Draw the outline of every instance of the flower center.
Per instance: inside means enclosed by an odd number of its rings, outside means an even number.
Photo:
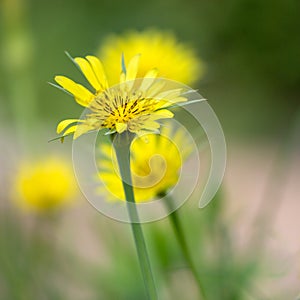
[[[127,124],[134,119],[139,119],[145,121],[145,120],[149,114],[157,109],[158,101],[152,98],[145,98],[141,95],[137,93],[127,93],[120,91],[107,91],[109,92],[104,92],[97,96],[96,97],[94,102],[89,107],[94,113],[90,114],[88,118],[93,118],[97,119],[100,123],[100,127],[106,127],[104,128],[114,129],[117,123],[122,123]]]

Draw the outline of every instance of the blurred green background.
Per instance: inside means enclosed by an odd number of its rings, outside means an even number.
[[[1,45],[5,46],[5,38],[9,39],[7,30],[16,31],[15,25],[32,41],[31,49],[19,49],[20,53],[31,51],[30,71],[34,78],[35,93],[38,100],[38,111],[41,121],[54,121],[64,116],[78,113],[80,109],[48,86],[46,82],[51,81],[54,74],[61,72],[72,75],[77,73],[64,54],[65,49],[74,56],[95,53],[103,38],[109,33],[121,33],[129,29],[143,29],[151,27],[162,29],[173,30],[180,40],[192,44],[207,65],[206,76],[197,86],[201,94],[208,98],[221,120],[227,134],[233,133],[241,138],[256,137],[276,137],[284,125],[289,121],[299,102],[300,61],[299,54],[300,49],[299,24],[299,1],[268,0],[264,1],[253,0],[205,1],[177,1],[171,0],[146,2],[140,1],[23,1],[24,10],[18,24],[1,24],[2,40]],[[8,94],[7,90],[11,80],[21,75],[1,67],[1,96],[3,120],[12,120],[11,106],[5,100]],[[14,62],[9,59],[9,55],[2,57],[2,64],[8,64],[7,68],[13,69]],[[12,0],[11,6],[19,2]],[[13,14],[9,22],[13,23]]]
[[[55,126],[60,119],[81,115],[81,109],[74,101],[47,84],[57,74],[64,74],[76,79],[79,74],[64,53],[65,49],[74,57],[96,53],[103,39],[110,33],[122,33],[127,30],[153,28],[173,31],[180,41],[190,43],[205,64],[205,76],[193,86],[208,100],[222,123],[229,149],[227,170],[222,195],[203,211],[194,210],[197,199],[180,210],[191,248],[209,291],[210,299],[216,300],[253,299],[295,299],[299,290],[300,255],[299,235],[294,230],[300,225],[295,212],[299,211],[299,154],[300,38],[300,2],[295,0],[242,0],[214,1],[179,0],[127,1],[89,0],[81,1],[1,0],[0,41],[0,140],[1,153],[0,186],[1,211],[0,250],[0,299],[144,299],[143,288],[128,226],[115,223],[98,214],[79,196],[79,205],[54,217],[46,218],[16,212],[10,201],[9,185],[14,181],[13,177],[21,157],[59,152],[70,156],[70,145],[48,144],[49,139],[55,137]],[[150,251],[158,277],[162,299],[198,299],[194,281],[184,268],[167,220],[145,226]],[[265,245],[266,238],[271,232],[273,240]]]

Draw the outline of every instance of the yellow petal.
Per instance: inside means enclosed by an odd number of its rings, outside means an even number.
[[[79,126],[78,124],[76,130],[74,134],[74,139],[76,139],[83,134],[93,129],[93,127],[85,124],[80,124]]]
[[[117,181],[115,180],[118,179],[118,178],[114,172],[113,173],[111,172],[101,172],[101,177],[100,175],[101,180],[102,180],[107,184],[109,182],[113,183]],[[113,168],[113,166],[110,166],[110,168]]]
[[[72,126],[65,131],[63,135],[64,136],[71,134],[75,132],[76,132],[78,125],[73,125],[75,126]]]
[[[103,159],[103,160],[101,164],[101,169],[104,173],[105,170],[110,170],[114,168],[111,160],[111,157],[110,157]]]
[[[158,74],[158,69],[154,68],[154,69],[149,70],[144,77],[145,78],[156,78]]]
[[[145,91],[152,85],[158,74],[158,70],[157,69],[153,69],[149,71],[148,71],[144,77],[143,81],[140,87],[141,90],[144,91]]]
[[[175,103],[186,102],[187,100],[187,98],[185,97],[177,97],[170,100],[171,103]]]
[[[68,119],[61,121],[57,126],[57,133],[59,134],[67,127],[71,124],[79,121],[81,120],[75,119]]]
[[[76,101],[81,105],[85,107],[89,105],[90,102],[94,99],[94,95],[87,89],[81,85],[76,83],[72,80],[64,76],[55,76],[55,81],[62,87],[69,92],[74,95]]]
[[[182,93],[182,89],[180,88],[176,89],[168,90],[162,92],[157,95],[156,94],[156,99],[168,99],[168,100],[172,99],[176,97],[179,97]]]
[[[171,118],[175,115],[172,112],[166,109],[163,109],[156,111],[152,113],[151,114],[149,119],[154,120],[160,119],[163,118]]]
[[[179,97],[175,98],[166,102],[166,103],[161,106],[162,108],[166,108],[173,105],[177,103],[184,102],[188,101],[187,100],[187,98],[183,97]]]
[[[78,57],[74,59],[75,61],[79,66],[84,75],[89,82],[94,88],[98,92],[101,88],[100,84],[90,64],[86,59],[79,57]]]
[[[122,88],[124,85],[125,80],[126,82],[126,77],[125,73],[122,72],[120,75],[120,83]]]
[[[110,144],[108,144],[102,143],[104,144],[100,144],[102,145],[98,147],[102,149],[101,150],[103,154],[104,155],[109,158],[112,156],[112,148]]]
[[[135,80],[138,70],[139,61],[140,57],[140,54],[137,54],[139,55],[135,55],[129,62],[126,71],[126,81],[128,81]]]
[[[106,75],[104,69],[103,65],[99,59],[97,57],[93,56],[86,56],[86,58],[89,62],[90,63],[95,74],[102,88],[102,90],[104,90],[108,88],[108,84]]]
[[[75,97],[75,100],[81,105],[85,107],[89,106],[90,103],[95,100],[95,95],[93,94],[83,86],[79,84],[77,84],[79,93],[82,96],[80,97]]]
[[[144,129],[154,130],[160,128],[160,124],[154,121],[150,120],[149,120],[145,122],[143,126],[143,130]]]
[[[125,123],[116,123],[116,130],[119,134],[120,133],[124,132],[127,128],[127,124]]]
[[[147,90],[146,97],[149,98],[153,97],[159,93],[164,86],[165,85],[165,81],[158,80],[156,81],[155,81],[151,87]]]

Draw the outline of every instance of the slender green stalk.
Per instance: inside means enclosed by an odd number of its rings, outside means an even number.
[[[131,172],[130,167],[130,147],[133,137],[130,133],[126,132],[122,134],[116,134],[114,142],[114,146],[122,179],[123,187],[127,203],[127,207],[129,216],[131,221],[131,225],[140,265],[146,289],[148,299],[152,300],[157,299],[157,295],[154,280],[152,272],[145,242],[141,225],[139,222],[139,218],[137,209],[135,205],[134,206],[135,201],[133,189],[132,184]]]
[[[171,211],[173,211],[169,216],[175,233],[183,255],[185,260],[193,275],[198,285],[200,294],[203,300],[207,299],[206,296],[205,290],[202,282],[200,278],[189,251],[185,236],[183,230],[180,220],[179,216],[178,211],[173,209],[173,200],[170,196],[166,197],[166,203],[168,207]]]

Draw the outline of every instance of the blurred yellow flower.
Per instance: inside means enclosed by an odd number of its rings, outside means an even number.
[[[76,183],[73,172],[72,166],[66,163],[63,159],[56,157],[51,157],[35,162],[23,162],[17,172],[13,188],[14,188],[13,193],[17,204],[22,208],[29,210],[40,212],[48,212],[59,208],[71,203],[78,192]]]
[[[126,57],[131,57],[137,53],[142,53],[139,72],[136,77],[143,77],[150,68],[157,67],[161,77],[177,81],[188,85],[192,84],[202,77],[204,69],[203,63],[197,56],[193,48],[186,44],[179,42],[172,32],[149,29],[141,32],[135,31],[131,31],[127,32],[122,35],[110,35],[102,42],[98,53],[106,67],[109,80],[113,83],[118,83],[119,65],[118,65],[120,53],[124,53]]]
[[[62,137],[69,135],[74,133],[74,139],[87,132],[104,128],[110,133],[121,133],[128,130],[133,133],[140,134],[144,131],[155,131],[161,126],[156,120],[167,118],[172,118],[174,114],[167,109],[176,103],[187,101],[186,97],[181,97],[182,89],[164,90],[165,83],[155,79],[157,76],[157,69],[148,70],[142,81],[136,79],[140,59],[140,55],[136,55],[129,61],[127,68],[123,57],[121,67],[122,71],[120,77],[120,85],[110,89],[108,83],[102,64],[99,59],[94,56],[87,56],[84,58],[78,57],[73,60],[80,68],[86,78],[94,89],[93,92],[81,85],[64,76],[56,76],[55,80],[60,86],[64,90],[72,94],[77,102],[84,107],[88,107],[89,113],[82,119],[67,119],[60,122],[57,127],[57,134],[63,133]],[[116,74],[120,74],[119,70]]]
[[[132,180],[136,202],[149,201],[166,192],[176,184],[179,178],[181,168],[183,163],[192,152],[192,147],[184,131],[179,129],[175,131],[169,125],[162,127],[161,134],[155,134],[151,133],[137,138],[132,142],[131,149],[131,164]],[[99,145],[100,157],[98,161],[99,169],[99,178],[103,184],[100,188],[100,193],[105,195],[110,201],[125,200],[125,197],[117,163],[116,155],[113,146],[109,143]]]

